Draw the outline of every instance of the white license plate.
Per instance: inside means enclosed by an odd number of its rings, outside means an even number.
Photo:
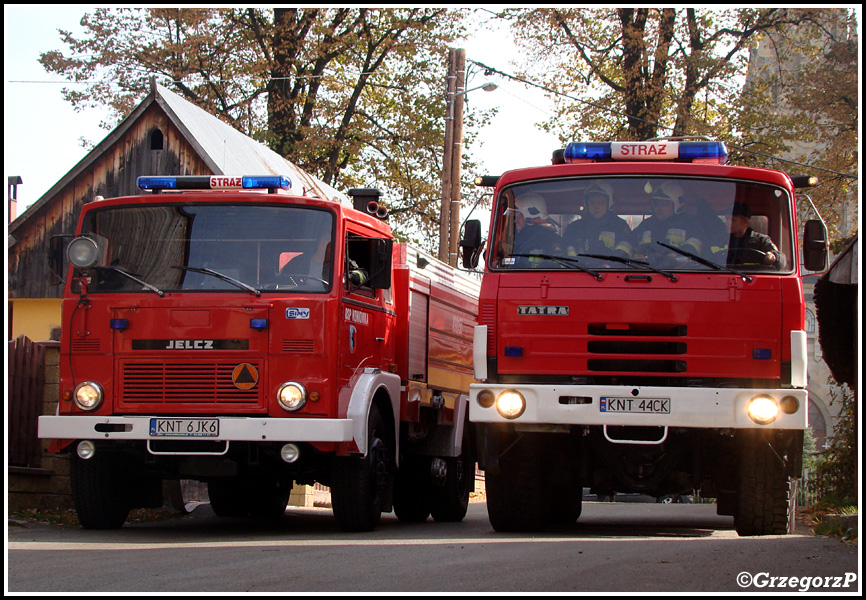
[[[616,397],[602,397],[600,400],[600,411],[611,413],[631,413],[654,414],[670,414],[670,398],[650,398]]]
[[[163,418],[152,418],[150,421],[150,437],[219,437],[219,419]]]

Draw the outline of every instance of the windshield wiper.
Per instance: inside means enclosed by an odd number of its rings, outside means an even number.
[[[581,253],[577,256],[605,260],[611,260],[625,264],[640,267],[665,276],[675,283],[678,279],[674,274],[663,270],[658,269],[643,261],[610,255],[586,254]]]
[[[95,269],[113,271],[141,285],[148,290],[158,294],[160,297],[164,296],[164,292],[142,280],[128,272],[114,265],[109,265],[105,266],[100,266],[94,267]]]
[[[512,254],[508,257],[536,258],[548,260],[558,263],[568,268],[574,267],[580,271],[591,275],[598,281],[602,281],[603,277],[597,272],[579,265],[576,258],[569,257],[555,256],[544,254]]]
[[[729,272],[741,277],[745,282],[749,283],[753,280],[749,275],[728,267],[724,267],[716,263],[693,253],[671,245],[659,241],[655,243],[689,258],[702,265],[707,266],[715,270],[725,272]]]
[[[203,268],[183,266],[172,266],[172,268],[188,271],[201,274],[209,275],[230,283],[255,295],[260,297],[261,291],[243,282],[221,273],[208,268]]]

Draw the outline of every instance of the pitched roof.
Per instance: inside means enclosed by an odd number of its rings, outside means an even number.
[[[162,86],[156,84],[156,101],[162,108],[215,174],[248,175],[259,174],[279,174],[288,176],[292,182],[292,188],[295,193],[351,203],[345,195],[302,170],[263,144],[256,141]]]
[[[94,162],[133,125],[136,121],[154,102],[158,104],[215,175],[260,175],[273,174],[286,175],[292,181],[292,191],[296,194],[329,199],[351,206],[348,196],[302,170],[290,161],[159,84],[152,83],[150,94],[98,144],[61,179],[9,225],[8,233],[12,234],[52,198]]]

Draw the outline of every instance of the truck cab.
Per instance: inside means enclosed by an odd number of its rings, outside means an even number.
[[[120,527],[132,506],[161,504],[161,480],[197,479],[205,482],[216,514],[278,516],[284,512],[293,482],[330,485],[335,516],[343,529],[353,531],[373,529],[381,514],[410,502],[395,487],[410,467],[400,467],[402,455],[423,457],[409,462],[424,472],[415,477],[433,486],[432,463],[438,465],[439,479],[446,479],[449,463],[461,456],[469,378],[463,377],[453,389],[434,391],[451,402],[433,407],[433,392],[409,399],[409,390],[428,383],[412,379],[405,351],[412,321],[417,340],[428,341],[427,313],[413,321],[406,288],[413,282],[406,245],[395,243],[376,190],[358,190],[353,204],[294,194],[286,177],[139,177],[139,186],[148,194],[96,201],[84,207],[76,235],[67,248],[69,263],[64,299],[60,365],[61,393],[58,415],[40,417],[39,434],[71,457],[73,499],[84,527]],[[453,485],[434,508],[458,521],[464,515],[470,485],[461,475],[460,486]],[[414,423],[432,420],[441,439],[433,450],[419,433],[400,444]],[[476,319],[471,288],[456,301],[467,324]],[[470,371],[470,341],[451,369]]]
[[[733,514],[738,531],[745,535],[785,532],[793,512],[790,480],[799,476],[803,431],[807,425],[806,340],[793,180],[783,172],[726,165],[727,150],[721,142],[668,139],[643,142],[572,143],[549,166],[508,171],[496,181],[474,350],[477,384],[471,385],[470,419],[478,425],[480,464],[487,472],[488,509],[494,529],[509,531],[539,530],[556,520],[574,521],[580,513],[582,487],[592,487],[598,494],[643,493],[659,497],[698,490],[719,500],[719,514]],[[816,228],[816,237],[805,242],[816,250],[810,264],[826,263],[826,244]],[[464,241],[464,256],[478,255],[478,241]]]

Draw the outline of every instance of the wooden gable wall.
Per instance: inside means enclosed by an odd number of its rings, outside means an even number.
[[[96,156],[89,154],[82,162],[92,161],[49,199],[28,216],[12,233],[16,241],[8,250],[9,262],[9,298],[59,298],[62,294],[61,282],[49,272],[48,263],[51,236],[74,233],[83,204],[92,201],[97,196],[108,198],[141,193],[136,186],[137,177],[143,175],[195,175],[212,174],[211,170],[156,103],[152,103],[134,122],[128,125],[124,123],[95,149]],[[156,129],[162,133],[162,149],[151,149],[152,141],[158,141],[159,135],[153,136]]]

